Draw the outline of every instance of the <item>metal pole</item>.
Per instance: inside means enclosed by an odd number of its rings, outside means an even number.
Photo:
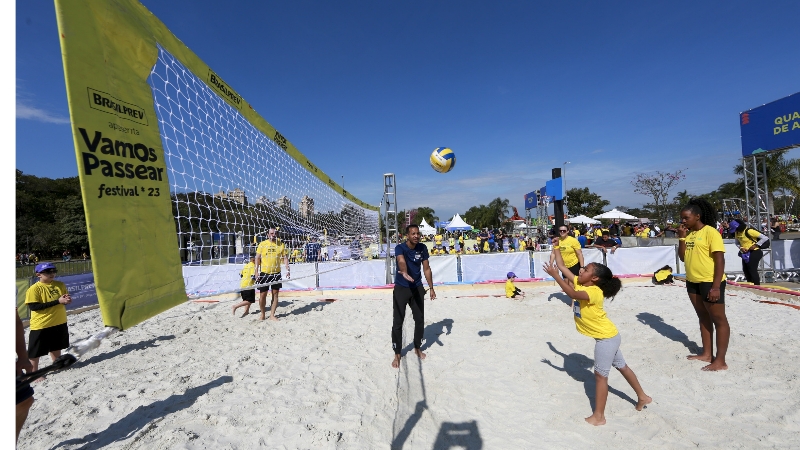
[[[564,186],[564,196],[563,194],[565,205],[565,213],[569,215],[568,208],[566,208],[567,192],[567,187],[565,171],[565,167],[566,165],[572,163],[567,161],[562,166],[562,174]]]

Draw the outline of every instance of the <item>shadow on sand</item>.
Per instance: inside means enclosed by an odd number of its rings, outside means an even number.
[[[703,351],[695,342],[690,340],[687,335],[680,330],[671,325],[666,323],[660,316],[645,312],[643,312],[636,315],[639,322],[649,326],[661,335],[684,345],[691,353],[699,354]]]
[[[421,352],[430,348],[434,343],[444,347],[444,343],[438,338],[443,334],[447,335],[451,334],[454,321],[451,319],[442,319],[444,320],[426,326],[423,332],[423,338],[424,342],[420,348]],[[413,350],[413,341],[401,350],[401,355],[405,356],[409,351]]]
[[[548,302],[555,298],[561,301],[568,306],[572,306],[572,304],[573,300],[563,292],[559,292],[561,293],[551,293],[548,297]]]
[[[104,361],[130,352],[136,350],[140,350],[149,348],[158,347],[157,342],[175,339],[175,335],[169,335],[167,336],[161,336],[147,340],[122,346],[112,351],[95,355],[88,359],[76,362],[75,367],[80,367]]]
[[[166,416],[189,407],[200,397],[206,394],[213,388],[218,387],[233,380],[232,376],[224,376],[203,385],[188,389],[182,395],[172,395],[166,399],[138,407],[125,417],[110,425],[104,431],[89,434],[82,438],[70,439],[60,443],[53,448],[72,447],[80,445],[79,449],[97,449],[131,438],[147,427],[148,429],[155,427],[156,423]]]
[[[586,396],[589,400],[592,411],[595,409],[595,383],[593,367],[594,361],[584,355],[576,353],[572,353],[568,355],[558,351],[550,342],[547,342],[549,349],[564,359],[564,367],[560,368],[554,365],[548,359],[543,359],[542,362],[559,371],[565,372],[575,380],[583,383]],[[620,398],[629,402],[635,406],[638,402],[626,394],[614,388],[609,385],[609,393],[616,395]]]

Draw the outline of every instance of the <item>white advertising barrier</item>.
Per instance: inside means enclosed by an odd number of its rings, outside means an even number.
[[[183,275],[185,284],[185,288],[187,295],[204,295],[216,292],[229,291],[238,289],[240,281],[239,274],[243,266],[242,264],[229,264],[227,265],[197,266],[183,266]]]
[[[534,264],[532,277],[548,279],[552,279],[552,277],[545,272],[542,266],[545,263],[549,263],[551,254],[551,251],[545,252],[537,252],[533,253]],[[599,263],[603,263],[602,253],[600,250],[589,248],[583,248],[582,252],[584,259],[584,265],[595,262]]]
[[[375,286],[381,286],[386,284],[385,265],[385,260],[379,259],[378,260],[362,261],[324,262],[318,263],[319,271],[319,288],[346,287]]]
[[[671,268],[678,273],[675,266],[676,256],[674,246],[657,246],[655,247],[645,247],[623,248],[617,249],[614,254],[608,252],[606,256],[606,263],[609,269],[616,275],[650,274],[668,264]]]
[[[771,254],[775,262],[773,268],[777,270],[796,269],[800,268],[800,240],[774,240],[771,245]]]
[[[455,255],[444,255],[442,256],[434,256],[429,258],[429,263],[432,273],[434,283],[458,283],[458,257]],[[427,281],[425,279],[423,273],[423,284],[427,285]]]
[[[214,292],[221,292],[232,291],[240,289],[240,274],[243,264],[229,264],[225,265],[199,266],[183,266],[183,274],[187,295],[199,295],[210,294]],[[292,280],[286,280],[286,273],[282,271],[282,285],[283,289],[301,289],[316,288],[315,268],[313,263],[290,264]]]
[[[771,252],[766,253],[764,259],[767,263],[774,259],[773,269],[778,270],[796,269],[800,267],[800,240],[772,240],[770,248]],[[725,244],[725,268],[726,272],[743,272],[742,261],[738,254],[738,247],[734,244]]]
[[[520,252],[518,253],[502,253],[471,255],[465,255],[461,256],[462,277],[462,282],[476,282],[492,280],[506,280],[508,272],[514,272],[518,278],[531,278],[530,269],[530,258],[528,252]]]

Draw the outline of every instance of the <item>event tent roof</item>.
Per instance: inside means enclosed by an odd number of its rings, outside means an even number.
[[[420,232],[424,235],[429,235],[434,234],[436,233],[436,229],[428,224],[424,218],[423,219],[419,226],[420,230]]]
[[[596,224],[600,223],[599,221],[591,218],[584,215],[579,215],[572,218],[566,219],[571,223],[592,224]]]
[[[451,231],[471,231],[473,227],[464,222],[462,218],[457,213],[446,227],[446,230]]]
[[[595,219],[615,219],[634,220],[638,218],[618,210],[616,208],[604,213],[593,217]]]

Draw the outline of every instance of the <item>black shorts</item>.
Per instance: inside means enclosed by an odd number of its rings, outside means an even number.
[[[281,273],[269,274],[261,272],[257,281],[257,284],[263,284],[270,283],[281,280]],[[265,292],[270,290],[271,287],[274,290],[278,290],[282,287],[282,283],[278,283],[270,286],[259,287],[258,290],[260,292]]]
[[[710,303],[720,304],[724,304],[724,297],[726,282],[722,281],[720,284],[720,296],[718,302],[710,302],[708,299],[708,295],[711,289],[713,283],[711,282],[691,283],[693,282],[686,282],[687,294],[699,294],[704,301]]]
[[[247,290],[244,290],[240,292],[242,300],[250,303],[254,303],[255,301],[255,289],[251,289]]]
[[[37,358],[50,352],[65,349],[69,347],[69,336],[67,323],[38,330],[31,330],[29,336],[28,354],[30,358]]]
[[[29,383],[23,383],[18,386],[16,393],[16,403],[17,405],[23,402],[34,395],[34,391],[32,387],[31,387]]]
[[[573,266],[569,267],[570,272],[572,272],[575,276],[579,275],[580,269],[580,263],[578,263]]]

